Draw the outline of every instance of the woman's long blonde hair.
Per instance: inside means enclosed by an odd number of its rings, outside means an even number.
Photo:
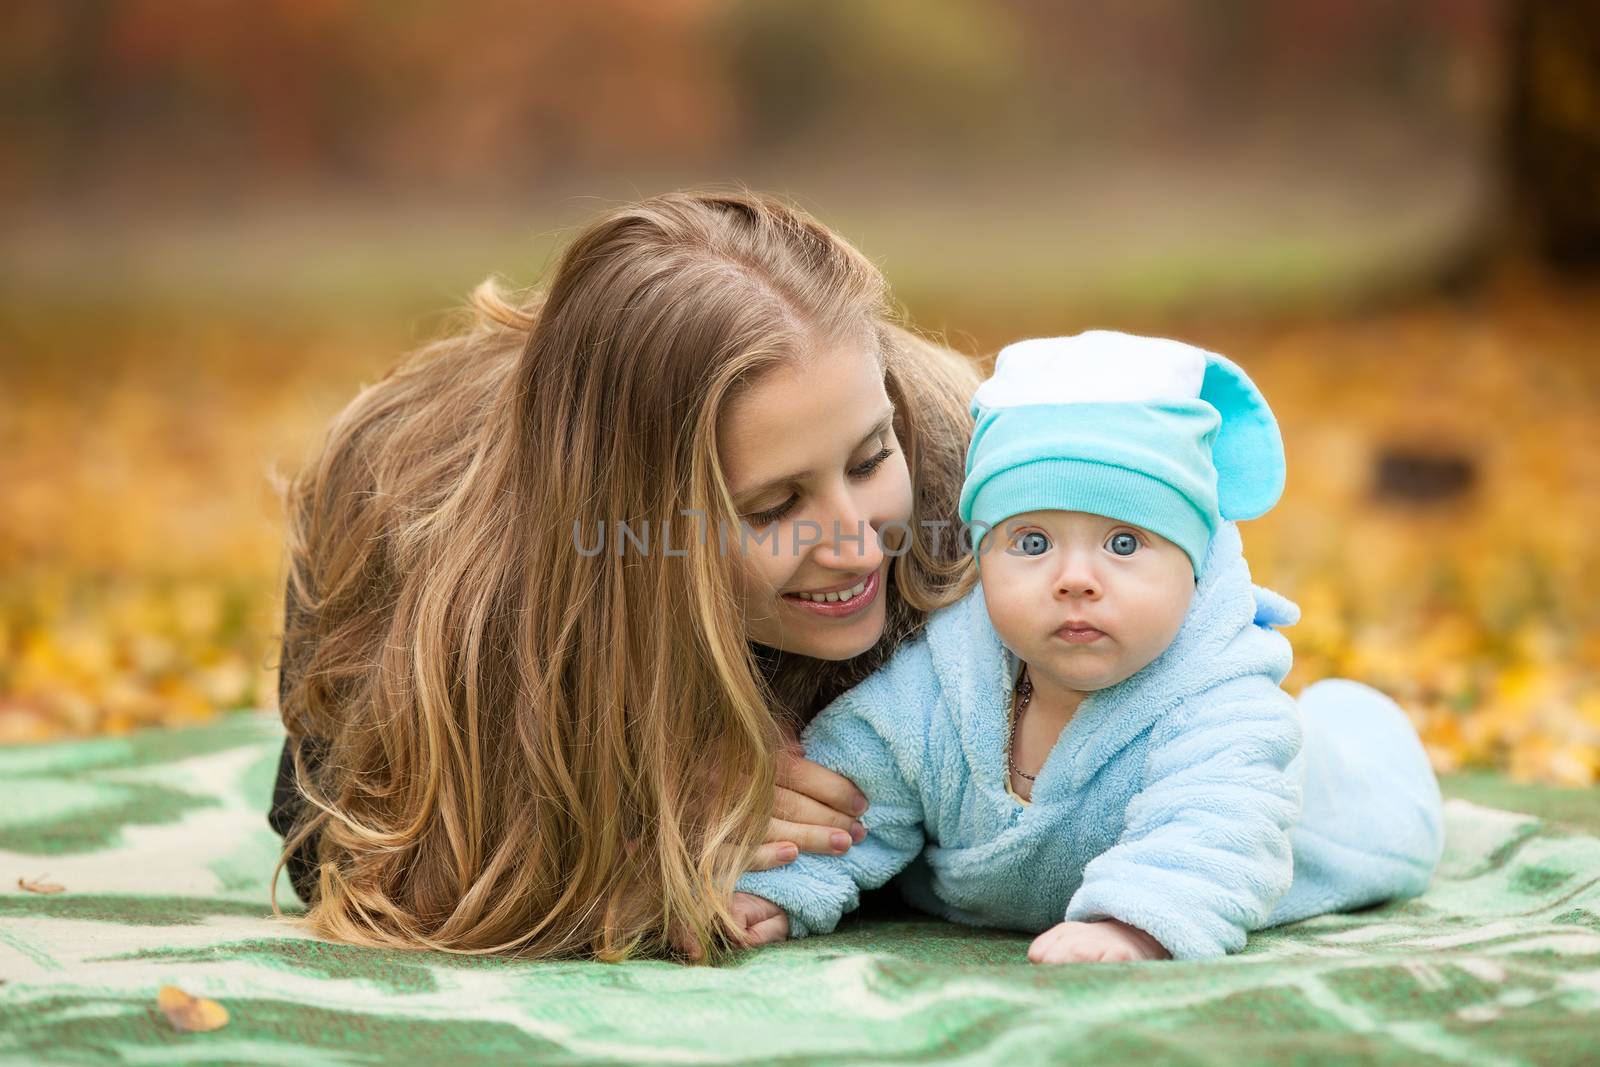
[[[728,895],[770,817],[782,720],[798,721],[878,665],[934,609],[972,586],[951,528],[937,553],[923,536],[892,564],[886,634],[868,654],[840,664],[761,652],[746,640],[731,556],[680,511],[738,522],[717,462],[716,419],[730,398],[770,366],[841,337],[867,336],[878,348],[914,487],[913,531],[924,518],[954,521],[976,373],[966,360],[895,325],[879,270],[825,227],[781,201],[743,191],[672,193],[608,212],[571,241],[546,291],[510,299],[490,281],[475,292],[473,325],[423,349],[355,398],[334,422],[321,453],[287,483],[289,597],[282,669],[294,671],[281,710],[289,735],[327,743],[318,768],[294,760],[306,811],[285,841],[284,860],[314,834],[316,896],[304,921],[319,935],[359,944],[545,957],[663,955],[686,943],[708,960],[722,947]],[[656,534],[668,522],[675,552],[580,553],[574,535],[620,521]]]

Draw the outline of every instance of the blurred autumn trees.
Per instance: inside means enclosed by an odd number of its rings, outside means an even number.
[[[497,169],[531,174],[578,161],[603,166],[620,147],[639,154],[695,152],[718,138],[727,120],[697,37],[707,2],[635,0],[531,6],[504,0],[459,5],[378,0],[265,0],[250,4],[188,0],[76,0],[72,3],[7,5],[0,38],[21,143],[12,145],[9,180],[106,185],[113,171],[136,183],[164,181],[202,194],[214,180],[238,181],[260,171],[281,182],[364,183],[399,179],[489,177]]]
[[[9,150],[0,156],[0,190],[51,198],[84,194],[226,201],[243,191],[450,186],[506,192],[607,168],[695,166],[726,171],[778,152],[789,165],[811,159],[849,167],[853,154],[901,155],[981,167],[997,145],[1042,153],[1109,136],[1192,141],[1232,133],[1270,113],[1312,126],[1337,108],[1419,109],[1442,124],[1477,121],[1484,108],[1501,26],[1492,0],[1444,0],[1404,6],[1372,0],[1216,0],[1205,5],[1161,0],[1126,7],[1045,0],[873,0],[587,0],[583,3],[413,0],[64,0],[0,7],[0,113]]]
[[[1509,24],[1510,86],[1505,159],[1512,193],[1508,239],[1565,272],[1600,272],[1600,7],[1589,0],[1545,0],[1517,4]]]

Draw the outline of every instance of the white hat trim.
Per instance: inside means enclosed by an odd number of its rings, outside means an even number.
[[[1096,329],[1072,336],[1027,339],[1005,346],[998,355],[993,375],[982,383],[973,398],[974,406],[989,409],[1048,404],[1142,402],[1199,398],[1204,380],[1209,352],[1176,340],[1138,336]]]

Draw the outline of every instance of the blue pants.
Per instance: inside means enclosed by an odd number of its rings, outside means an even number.
[[[1443,850],[1442,801],[1438,783],[1417,733],[1395,701],[1365,684],[1338,678],[1319,681],[1305,688],[1298,699],[1304,722],[1304,745],[1297,759],[1304,781],[1302,817],[1290,835],[1294,856],[1294,882],[1269,916],[1266,925],[1276,925],[1322,914],[1420,894],[1427,886]]]

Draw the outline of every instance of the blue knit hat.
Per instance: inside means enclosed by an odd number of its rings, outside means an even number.
[[[968,451],[958,514],[972,528],[974,551],[981,550],[983,534],[1014,515],[1035,510],[1069,510],[1096,514],[1149,529],[1183,548],[1199,576],[1212,537],[1222,521],[1257,518],[1277,503],[1285,482],[1285,459],[1278,425],[1263,396],[1242,370],[1226,358],[1181,342],[1101,330],[1071,336],[1029,339],[1008,345],[999,353],[993,375],[980,386],[970,406],[977,423]]]

